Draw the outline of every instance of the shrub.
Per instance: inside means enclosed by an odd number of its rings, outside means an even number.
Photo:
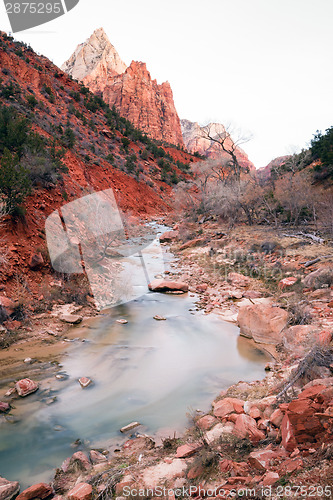
[[[125,150],[127,150],[129,146],[131,141],[126,137],[122,137],[121,141]]]
[[[27,97],[27,101],[28,105],[31,110],[35,110],[34,109],[37,105],[38,104],[38,100],[36,99],[34,95],[31,95]]]
[[[21,165],[17,154],[11,154],[7,148],[3,154],[1,163],[0,174],[0,193],[2,196],[8,212],[13,215],[19,213],[19,208],[30,191],[31,183],[29,178],[29,174],[26,168]]]

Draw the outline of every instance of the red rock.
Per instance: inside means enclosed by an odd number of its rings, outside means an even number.
[[[292,287],[297,281],[298,278],[294,277],[288,277],[283,279],[278,283],[278,287],[283,290],[283,289]]]
[[[278,344],[282,339],[282,330],[286,327],[288,319],[288,312],[278,307],[274,307],[264,304],[252,304],[243,306],[239,309],[238,318],[238,323],[241,335],[249,338],[253,338],[257,343]]]
[[[285,449],[286,451],[291,452],[296,448],[296,442],[293,428],[289,418],[287,414],[285,414],[282,421],[281,425],[282,445]]]
[[[124,488],[127,487],[129,487],[134,484],[133,483],[132,481],[123,481],[117,484],[116,484],[115,488],[115,492],[117,496],[122,496]]]
[[[97,464],[107,462],[107,458],[101,453],[95,450],[91,450],[89,454],[92,464]]]
[[[181,251],[186,249],[191,248],[198,246],[206,241],[205,238],[196,238],[189,241],[188,241],[180,246],[179,249]]]
[[[294,413],[301,414],[302,416],[307,415],[313,413],[312,408],[312,404],[311,400],[307,399],[298,399],[291,401],[288,406],[288,410],[289,414]]]
[[[164,233],[159,237],[159,239],[161,243],[165,242],[169,242],[175,240],[178,236],[178,231],[168,231]]]
[[[262,483],[265,486],[271,486],[275,484],[280,478],[278,473],[270,471],[266,473],[263,478]]]
[[[283,415],[282,411],[280,409],[276,409],[270,416],[269,421],[276,427],[280,427],[281,423],[282,423]]]
[[[92,487],[90,484],[81,482],[83,483],[78,483],[73,489],[69,491],[68,496],[69,500],[91,500],[92,496]]]
[[[4,296],[0,296],[0,306],[2,306],[5,310],[6,314],[9,316],[14,313],[16,306],[14,302],[10,299],[9,298]]]
[[[325,346],[329,346],[332,340],[332,333],[326,330],[324,331],[322,331],[317,334],[317,340],[320,345]]]
[[[224,459],[219,462],[219,467],[221,472],[230,472],[232,475],[237,476],[243,476],[247,475],[249,471],[249,467],[247,463],[245,462],[236,462],[232,460],[228,459]]]
[[[79,382],[82,388],[86,388],[87,387],[92,383],[91,379],[90,379],[86,377],[81,377],[79,380]]]
[[[200,284],[196,286],[196,291],[200,293],[202,293],[206,291],[208,287],[208,285],[204,283]]]
[[[44,499],[53,494],[53,491],[51,486],[45,483],[38,483],[28,488],[19,494],[17,498],[19,500],[31,500],[36,498],[43,499]]]
[[[162,279],[154,279],[148,286],[149,290],[156,292],[178,291],[187,292],[188,292],[188,286],[186,283],[173,281],[169,281]]]
[[[315,397],[326,389],[327,388],[323,385],[317,385],[313,386],[303,390],[298,396],[298,399],[307,399],[305,398],[315,399]]]
[[[214,410],[213,412],[216,417],[223,418],[232,413],[243,413],[244,411],[244,401],[236,398],[230,398],[228,397],[223,399],[216,402],[214,406]]]
[[[0,477],[0,500],[11,500],[12,498],[16,496],[20,489],[20,486],[18,482],[14,481],[9,481],[4,478]]]
[[[38,390],[38,384],[30,379],[26,378],[19,381],[15,384],[15,387],[17,392],[19,396],[24,397]]]
[[[89,470],[92,466],[92,465],[87,457],[82,451],[79,451],[75,453],[70,457],[69,466],[70,467],[75,464],[76,465],[82,470]]]
[[[203,466],[199,464],[190,468],[188,473],[187,476],[188,479],[196,479],[201,476],[204,472],[204,470],[205,470]]]
[[[289,458],[291,459],[284,460],[281,464],[278,469],[279,474],[282,475],[290,474],[296,471],[296,470],[300,470],[303,468],[304,464],[302,459],[300,458]]]
[[[251,407],[248,413],[252,418],[256,420],[261,418],[262,416],[262,415],[259,409],[255,406],[251,406]]]
[[[251,279],[248,277],[238,273],[234,272],[231,272],[228,274],[227,281],[230,283],[234,286],[237,287],[244,287],[248,286],[251,282]]]
[[[177,448],[176,457],[177,458],[186,458],[191,456],[195,454],[202,446],[200,443],[194,443],[192,444],[186,444],[181,446]]]
[[[197,421],[197,423],[198,427],[202,430],[209,430],[214,425],[218,423],[218,420],[214,417],[211,415],[206,415],[202,417]]]
[[[10,405],[8,403],[2,402],[0,400],[0,412],[6,412],[10,409]]]
[[[244,414],[240,414],[237,418],[235,423],[235,427],[233,432],[237,437],[242,438],[248,438],[254,443],[259,441],[265,438],[265,433],[259,430],[257,426],[256,422],[253,418],[248,415]]]
[[[264,471],[268,469],[273,461],[279,458],[279,454],[275,451],[271,450],[264,449],[264,450],[255,451],[250,453],[249,458],[249,462],[252,466],[261,471]]]
[[[41,268],[44,264],[44,260],[42,255],[39,251],[39,253],[35,253],[31,255],[29,262],[29,267],[32,269],[37,269]]]

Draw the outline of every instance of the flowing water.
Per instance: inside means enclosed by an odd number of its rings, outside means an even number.
[[[199,311],[195,311],[196,296],[161,294],[151,292],[103,313],[85,330],[85,341],[74,341],[63,359],[60,373],[64,375],[63,379],[42,380],[40,390],[24,399],[15,401],[16,408],[10,413],[18,417],[17,423],[9,423],[3,419],[0,426],[0,475],[11,480],[19,480],[22,488],[41,481],[49,481],[56,467],[76,450],[70,445],[78,439],[83,443],[83,448],[114,446],[123,439],[118,429],[133,421],[139,421],[143,425],[137,431],[152,433],[163,430],[166,435],[173,435],[174,431],[180,432],[187,424],[187,411],[208,410],[212,401],[221,390],[240,380],[249,381],[263,377],[268,356],[239,335],[238,328],[222,321],[212,315],[206,316]],[[94,384],[83,390],[77,381],[82,375],[91,378]],[[156,314],[166,317],[166,321],[157,321],[153,318]],[[172,256],[166,253],[164,257],[169,268]],[[127,318],[128,324],[118,324],[116,319]],[[54,404],[47,404],[55,397]],[[157,256],[151,251],[151,259]]]

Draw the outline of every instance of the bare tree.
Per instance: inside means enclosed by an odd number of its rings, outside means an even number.
[[[230,125],[224,126],[221,125],[220,130],[216,130],[216,126],[214,128],[212,123],[202,128],[202,137],[218,145],[221,150],[221,153],[225,153],[228,158],[225,167],[227,167],[227,171],[224,171],[224,181],[228,177],[233,177],[238,182],[240,183],[241,173],[248,171],[240,163],[237,153],[240,146],[241,145],[249,141],[251,137],[243,134],[239,131],[232,129]]]

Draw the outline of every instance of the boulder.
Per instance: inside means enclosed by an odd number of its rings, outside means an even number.
[[[149,290],[153,291],[154,292],[162,292],[175,291],[188,292],[188,286],[186,283],[182,282],[170,281],[162,279],[154,279],[148,286]]]
[[[281,410],[279,409],[277,409],[273,411],[273,412],[270,416],[269,420],[274,426],[279,428],[281,425],[283,418],[283,414]]]
[[[4,478],[0,477],[0,500],[10,500],[17,495],[20,489],[20,484],[16,481],[9,481]]]
[[[201,244],[205,243],[205,238],[197,238],[189,241],[180,246],[179,250],[181,251],[186,249],[195,247],[200,245]]]
[[[35,270],[41,268],[44,264],[44,260],[42,254],[39,252],[31,255],[29,262],[29,266],[30,268]]]
[[[279,454],[272,450],[269,450],[265,449],[263,450],[255,451],[250,453],[249,457],[249,461],[250,465],[260,471],[266,471],[270,466],[273,460],[277,459],[279,456]]]
[[[53,494],[53,492],[52,488],[49,484],[45,483],[38,483],[28,488],[19,494],[16,500],[31,500],[37,498],[41,499],[42,500]]]
[[[202,448],[202,444],[198,443],[192,443],[190,444],[186,444],[181,446],[177,448],[176,457],[177,458],[186,458],[191,456],[195,454],[198,450]]]
[[[300,458],[289,458],[291,459],[284,460],[281,464],[278,469],[279,474],[282,475],[290,474],[298,470],[299,470],[303,469],[304,465],[303,460]]]
[[[295,277],[289,277],[282,279],[278,284],[278,286],[281,290],[292,287],[297,281],[299,279]]]
[[[202,417],[197,421],[197,425],[200,429],[205,431],[208,430],[214,425],[218,423],[218,421],[214,416],[210,415],[206,415]]]
[[[77,469],[78,468],[82,471],[86,471],[91,469],[92,465],[89,460],[87,456],[82,451],[78,451],[73,454],[70,458],[68,462],[67,467],[65,465],[65,471],[74,467]]]
[[[5,313],[9,316],[14,313],[16,306],[15,302],[10,299],[9,298],[4,296],[0,296],[0,306],[2,306],[5,311]]]
[[[159,239],[161,243],[166,242],[170,242],[176,239],[177,239],[178,235],[178,231],[167,231],[161,235]]]
[[[289,416],[285,414],[282,421],[281,425],[282,445],[285,449],[286,451],[291,452],[296,448],[296,442],[292,425],[290,421]]]
[[[306,288],[320,288],[324,285],[332,286],[333,280],[333,270],[327,267],[324,267],[310,273],[304,278],[303,283]]]
[[[228,423],[220,423],[211,428],[208,432],[207,430],[205,434],[205,439],[208,444],[210,444],[217,440],[224,437],[224,436],[233,434],[234,429],[235,425],[231,422],[226,422]]]
[[[208,287],[209,286],[205,283],[201,283],[203,284],[199,284],[196,286],[196,290],[198,293],[202,293],[206,291]]]
[[[68,498],[71,500],[91,500],[92,496],[92,487],[90,484],[81,482],[81,483],[76,484],[76,485],[73,489],[68,492]]]
[[[19,396],[24,397],[38,390],[38,384],[30,379],[26,378],[27,379],[22,379],[18,381],[15,385],[16,390]]]
[[[79,380],[79,382],[82,388],[86,388],[87,387],[91,384],[92,384],[92,380],[86,377],[81,377]]]
[[[78,324],[82,322],[83,317],[78,315],[72,314],[61,314],[59,318],[60,320],[66,323],[73,324]]]
[[[6,412],[10,410],[10,405],[8,403],[2,402],[0,400],[0,413],[2,413]]]
[[[248,286],[251,282],[251,279],[248,277],[241,274],[234,272],[232,272],[228,274],[227,281],[236,287],[244,287]]]
[[[296,354],[300,355],[304,355],[309,349],[309,345],[313,344],[315,336],[319,331],[317,327],[313,325],[294,325],[284,330],[282,338],[283,343],[286,349],[292,351]]]
[[[228,397],[223,399],[216,402],[214,406],[214,410],[213,412],[215,417],[223,418],[230,414],[235,413],[243,413],[244,411],[244,402],[245,401],[234,398],[230,398]]]
[[[107,460],[106,456],[96,450],[91,450],[89,456],[90,454],[90,459],[93,465],[94,464],[98,464],[107,462]]]
[[[272,486],[280,479],[279,474],[275,472],[269,471],[264,476],[262,480],[262,485],[265,486]]]
[[[252,304],[241,307],[238,314],[238,323],[240,330],[240,334],[249,338],[253,338],[255,342],[269,344],[277,344],[281,342],[283,329],[287,326],[288,316],[288,312],[281,308],[263,304]]]
[[[238,437],[242,439],[249,438],[251,442],[255,443],[258,442],[266,437],[265,433],[258,429],[256,422],[253,418],[245,414],[241,414],[237,416],[233,433]]]

